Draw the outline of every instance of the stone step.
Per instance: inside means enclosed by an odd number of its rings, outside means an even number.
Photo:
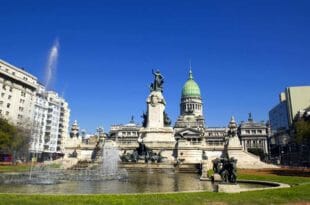
[[[91,162],[83,161],[79,161],[78,163],[70,168],[70,170],[83,170],[88,168],[90,164],[91,166],[92,163]]]
[[[240,150],[231,150],[229,151],[228,152],[230,157],[233,157],[238,160],[237,162],[237,166],[238,168],[253,169],[272,168],[278,168],[276,165],[268,164],[264,162],[260,161],[259,157],[256,156],[247,152]]]
[[[177,168],[179,172],[186,173],[198,173],[200,170],[200,164],[180,164]]]

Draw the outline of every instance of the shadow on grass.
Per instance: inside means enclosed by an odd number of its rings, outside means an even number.
[[[280,170],[273,169],[275,170],[271,170],[270,173],[275,175],[284,176],[293,176],[306,177],[310,177],[310,169],[278,169]]]

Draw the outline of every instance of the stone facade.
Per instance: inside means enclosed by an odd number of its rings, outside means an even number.
[[[138,146],[138,142],[139,132],[141,128],[141,126],[140,125],[135,123],[133,119],[127,124],[123,125],[115,125],[111,126],[109,134],[110,139],[114,140],[119,146],[122,150],[129,150],[134,148]]]
[[[268,141],[271,133],[270,132],[270,128],[268,123],[260,122],[255,122],[252,117],[250,112],[248,120],[245,122],[241,122],[241,123],[238,128],[238,133],[241,143],[242,146],[245,151],[248,151],[249,148],[253,148],[260,149],[266,154],[270,153],[269,152],[268,145]]]

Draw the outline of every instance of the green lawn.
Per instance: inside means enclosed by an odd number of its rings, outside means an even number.
[[[0,165],[0,173],[9,172],[20,172],[29,171],[30,169],[30,164],[23,164],[19,165]]]
[[[310,177],[288,176],[281,176],[273,174],[250,173],[239,171],[239,179],[253,179],[273,181],[281,182],[291,184],[292,188],[279,189],[259,191],[246,192],[234,194],[218,193],[207,192],[191,193],[159,194],[139,194],[117,195],[60,195],[27,195],[5,194],[0,194],[0,204],[21,204],[25,205],[30,204],[39,204],[37,205],[48,204],[54,205],[63,204],[70,204],[74,205],[85,204],[122,204],[126,205],[135,204],[146,204],[150,205],[154,204],[159,205],[169,205],[180,204],[185,205],[212,204],[286,204],[291,203],[306,202],[310,203]]]

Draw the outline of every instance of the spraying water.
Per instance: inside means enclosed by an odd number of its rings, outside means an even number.
[[[118,163],[119,159],[119,151],[115,145],[113,145],[113,142],[107,140],[104,145],[102,149],[103,149],[102,156],[102,165],[101,170],[102,174],[106,175],[107,176],[113,176],[115,177],[119,175]]]
[[[45,80],[45,84],[46,88],[49,88],[51,84],[51,82],[55,73],[59,52],[59,43],[58,39],[56,39],[53,44],[53,45],[50,50],[46,67]]]

